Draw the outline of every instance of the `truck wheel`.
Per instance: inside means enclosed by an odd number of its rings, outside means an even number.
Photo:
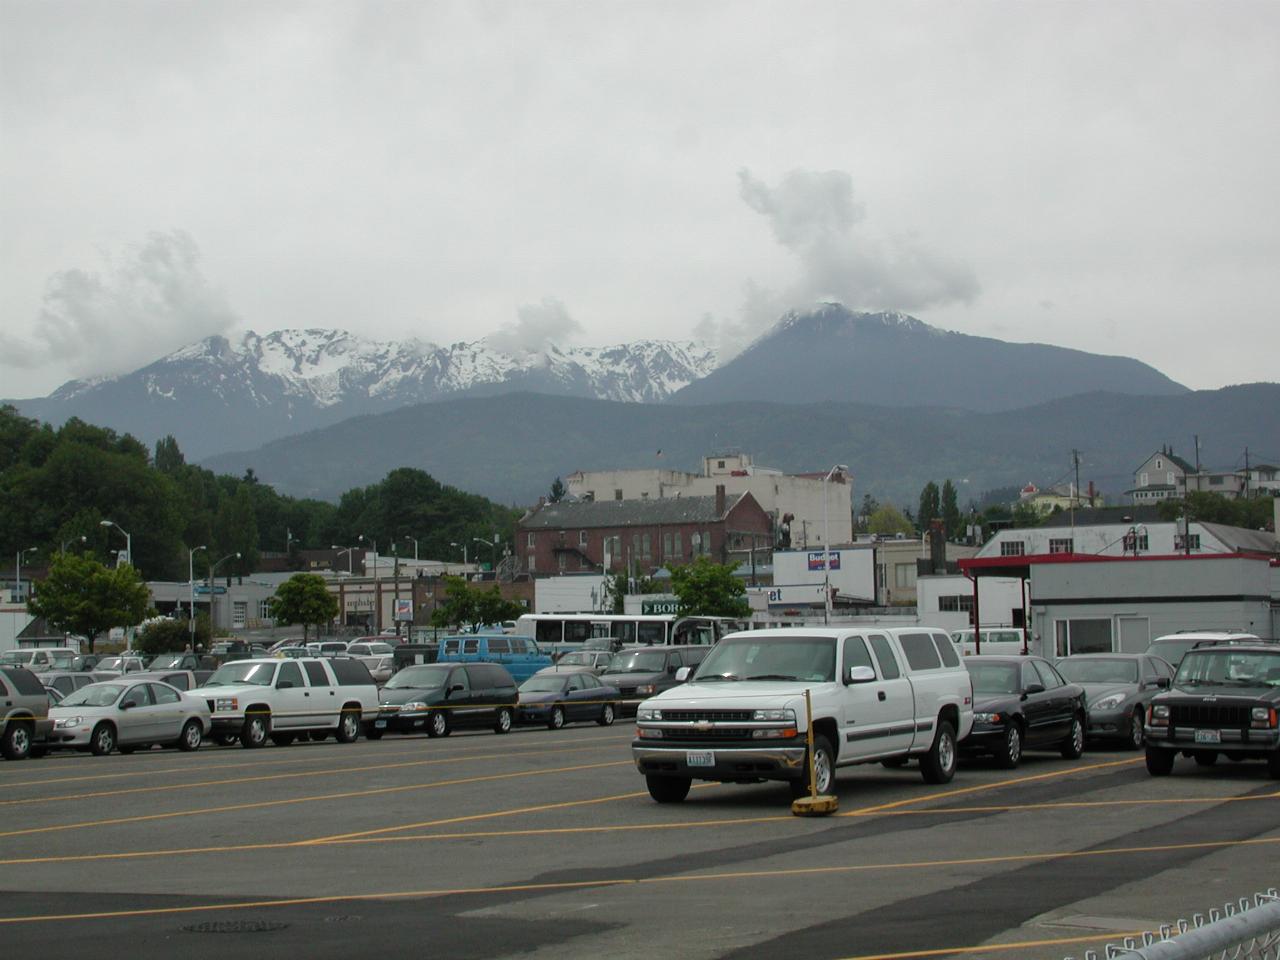
[[[268,714],[256,712],[246,717],[239,736],[240,743],[244,748],[253,749],[263,747],[270,734],[270,724]]]
[[[955,732],[950,722],[941,720],[938,725],[934,741],[928,752],[919,760],[922,777],[926,783],[935,784],[949,783],[955,774],[957,759]]]
[[[116,747],[116,735],[114,727],[109,723],[103,723],[99,724],[93,731],[91,738],[91,752],[96,756],[109,755]]]
[[[1210,767],[1216,764],[1218,757],[1218,751],[1199,751],[1194,754],[1194,760],[1197,765],[1203,767]]]
[[[1143,710],[1139,707],[1136,708],[1130,721],[1127,740],[1127,746],[1134,750],[1141,750],[1145,743],[1144,718]]]
[[[1078,759],[1083,755],[1085,738],[1084,729],[1084,722],[1081,715],[1077,714],[1073,716],[1070,734],[1060,747],[1060,752],[1064,759]]]
[[[495,734],[505,734],[511,731],[513,724],[513,716],[510,707],[500,707],[497,712],[494,728]]]
[[[997,765],[1004,769],[1013,769],[1017,767],[1021,759],[1022,747],[1022,733],[1021,728],[1017,722],[1011,722],[1006,729],[1004,741],[1001,748],[996,754]]]
[[[646,775],[646,785],[651,796],[657,803],[678,803],[683,801],[687,796],[691,787],[691,779],[687,778]]]
[[[184,725],[177,743],[179,749],[185,752],[192,752],[198,750],[203,741],[203,733],[200,721],[196,720],[190,720]]]
[[[813,772],[818,795],[829,795],[834,779],[834,754],[829,741],[823,736],[814,736]],[[806,759],[804,776],[799,780],[789,781],[793,798],[796,799],[810,795],[809,767]]]
[[[359,736],[361,719],[359,708],[352,705],[347,705],[343,709],[336,732],[336,740],[341,743],[354,743]]]
[[[427,731],[429,737],[436,738],[447,736],[450,731],[450,723],[445,711],[437,710],[430,715],[427,722]]]
[[[1145,759],[1147,770],[1151,776],[1168,776],[1172,771],[1176,754],[1175,751],[1155,747],[1148,745],[1145,752]]]
[[[32,731],[26,723],[12,721],[7,724],[0,742],[0,753],[8,760],[22,760],[30,755],[32,744]]]

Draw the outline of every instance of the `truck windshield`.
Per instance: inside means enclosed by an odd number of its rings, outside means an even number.
[[[1213,684],[1247,686],[1280,686],[1280,653],[1232,650],[1228,647],[1200,650],[1192,650],[1185,655],[1178,669],[1175,682],[1179,684]]]
[[[243,683],[264,686],[270,686],[273,680],[276,666],[274,663],[258,663],[250,662],[235,662],[222,666],[210,677],[205,686],[210,687]]]
[[[835,675],[835,640],[831,638],[748,638],[723,640],[715,647],[698,668],[696,677],[697,681],[765,680],[833,682]]]

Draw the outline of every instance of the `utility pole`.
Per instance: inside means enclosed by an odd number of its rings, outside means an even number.
[[[1249,448],[1246,446],[1244,453],[1244,460],[1245,468],[1244,473],[1243,496],[1247,499],[1249,488],[1250,464]]]
[[[1080,485],[1079,480],[1079,451],[1073,447],[1072,452],[1075,479],[1070,503],[1071,509],[1070,523],[1071,525],[1071,552],[1075,552],[1074,534],[1075,526],[1075,509],[1079,494]]]

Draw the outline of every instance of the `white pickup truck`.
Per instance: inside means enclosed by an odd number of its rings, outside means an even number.
[[[918,757],[925,782],[946,783],[954,776],[957,742],[969,733],[973,723],[971,681],[947,632],[932,628],[863,628],[801,627],[732,633],[717,644],[689,681],[640,704],[632,755],[653,799],[665,804],[684,800],[693,779],[745,783],[772,780],[788,780],[796,797],[809,793],[805,691],[810,693],[814,725],[814,772],[819,793],[830,791],[836,767],[877,761],[894,767]]]
[[[211,713],[213,737],[223,746],[238,740],[246,748],[261,747],[269,738],[278,746],[288,745],[301,734],[319,740],[334,732],[339,743],[356,741],[362,727],[369,728],[375,722],[380,709],[378,689],[364,664],[355,659],[307,658],[287,659],[268,658],[234,661],[219,668],[204,685],[188,694],[206,699]]]

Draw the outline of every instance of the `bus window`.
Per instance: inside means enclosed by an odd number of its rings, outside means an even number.
[[[592,625],[590,621],[582,620],[565,620],[563,641],[571,643],[583,643],[592,636]]]
[[[636,623],[629,621],[618,621],[613,626],[613,631],[612,635],[617,638],[624,644],[632,644],[636,642]]]
[[[637,642],[646,645],[661,645],[665,643],[666,627],[665,622],[659,621],[642,621],[637,624]]]
[[[537,620],[535,626],[535,639],[539,645],[550,645],[562,642],[562,620]]]

